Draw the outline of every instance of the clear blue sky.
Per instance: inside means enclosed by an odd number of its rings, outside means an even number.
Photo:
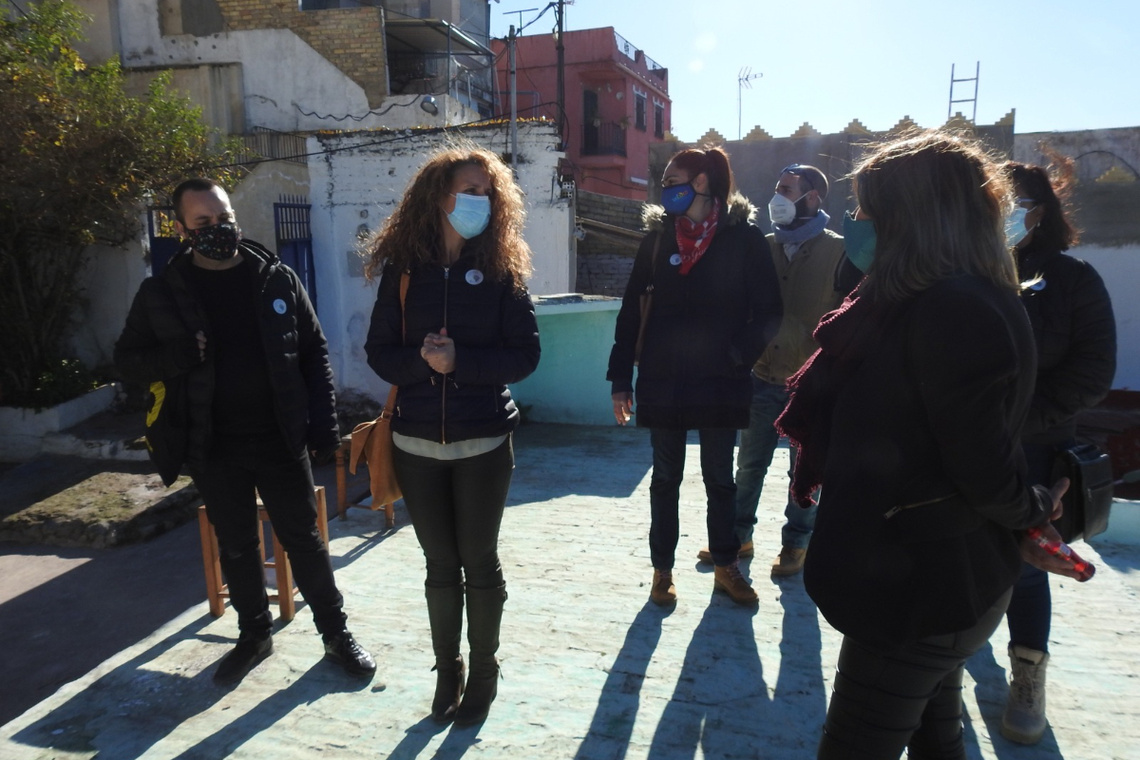
[[[738,100],[744,135],[757,124],[776,137],[788,136],[806,121],[822,133],[838,132],[855,118],[872,130],[887,130],[907,115],[922,127],[934,127],[946,122],[952,63],[957,77],[973,77],[976,62],[980,64],[976,122],[989,125],[1016,108],[1015,128],[1018,133],[1140,126],[1140,0],[958,0],[866,0],[862,2],[769,0],[576,0],[565,8],[567,30],[610,27],[669,71],[673,134],[693,142],[711,128],[734,140],[738,132]],[[529,23],[548,0],[502,0],[491,4],[491,35],[505,38],[510,23]],[[523,34],[552,32],[556,18],[550,9]],[[737,76],[745,66],[764,75],[740,89]],[[973,96],[973,83],[957,84],[955,99]],[[970,103],[955,105],[970,116]]]

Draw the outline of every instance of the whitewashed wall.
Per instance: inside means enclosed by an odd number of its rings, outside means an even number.
[[[376,230],[398,202],[408,184],[429,153],[442,143],[439,133],[359,132],[310,136],[307,150],[323,154],[310,160],[310,180],[314,249],[322,324],[329,339],[330,353],[339,391],[354,390],[377,398],[386,392],[386,385],[368,368],[363,349],[377,287],[363,278],[363,260],[357,255],[358,236]],[[556,151],[559,138],[553,125],[520,124],[518,181],[525,192],[528,216],[524,235],[534,254],[534,274],[528,285],[534,295],[568,292],[573,289],[570,234],[573,214],[570,201],[554,197],[551,188],[561,153]],[[464,130],[462,135],[500,154],[507,148],[506,127],[502,126]]]
[[[1117,327],[1117,369],[1112,388],[1119,390],[1140,390],[1140,245],[1118,247],[1079,246],[1070,250],[1069,254],[1089,262],[1098,272],[1104,280],[1112,301]]]
[[[85,252],[85,264],[79,279],[81,292],[73,310],[74,330],[69,337],[69,344],[75,356],[90,368],[109,366],[113,361],[113,349],[126,321],[126,316],[140,284],[149,273],[144,257],[143,244],[141,238],[121,248],[91,246]]]

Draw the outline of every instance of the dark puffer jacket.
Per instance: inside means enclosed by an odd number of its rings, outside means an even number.
[[[401,272],[390,266],[384,268],[365,346],[368,363],[382,379],[399,387],[392,431],[443,444],[510,433],[519,424],[519,412],[506,385],[524,379],[536,369],[541,354],[535,310],[528,294],[510,281],[494,281],[477,268],[475,258],[465,253],[448,269],[436,264],[419,265],[411,272],[405,306],[406,329],[402,322],[399,295]],[[446,376],[435,372],[419,354],[426,335],[446,327],[455,344],[455,370]]]
[[[250,295],[256,302],[263,345],[250,350],[264,350],[273,391],[273,404],[279,428],[290,450],[300,452],[303,447],[322,452],[337,447],[340,439],[335,409],[335,395],[327,344],[311,303],[297,275],[274,254],[256,242],[244,240],[238,251],[253,272],[254,288]],[[206,459],[212,438],[212,407],[215,390],[215,374],[208,341],[205,361],[200,360],[195,332],[211,333],[207,318],[189,282],[187,268],[193,265],[188,249],[175,256],[161,275],[145,279],[136,295],[113,356],[125,379],[144,385],[185,375],[189,418],[188,462],[197,463]]]
[[[1018,255],[1018,267],[1021,280],[1041,279],[1022,293],[1022,300],[1033,328],[1038,354],[1038,371],[1035,390],[1025,427],[1023,440],[1028,443],[1055,444],[1071,440],[1076,434],[1076,413],[1100,403],[1111,388],[1116,366],[1116,340],[1115,321],[1110,299],[1101,277],[1088,263],[1056,251],[1037,246],[1031,241]]]
[[[653,297],[638,368],[636,395],[637,426],[678,429],[748,427],[752,389],[750,369],[779,329],[782,308],[778,282],[765,236],[752,222],[757,210],[741,195],[732,195],[708,250],[686,275],[680,275],[674,219],[659,206],[647,206],[643,214],[649,232],[641,242],[619,312],[607,376],[614,394],[633,390],[634,351],[641,321],[640,297],[653,279]],[[655,268],[650,261],[657,237],[662,236]]]

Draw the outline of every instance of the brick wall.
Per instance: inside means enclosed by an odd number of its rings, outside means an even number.
[[[303,11],[299,11],[297,0],[217,0],[229,30],[288,29],[292,31],[364,89],[370,106],[376,108],[387,94],[385,49],[381,9],[372,7]]]
[[[580,220],[590,220],[632,231],[641,232],[641,201],[613,197],[579,190],[576,195],[578,220],[586,235],[577,245],[577,291],[592,295],[622,296],[631,270],[639,242],[637,238],[603,230]]]

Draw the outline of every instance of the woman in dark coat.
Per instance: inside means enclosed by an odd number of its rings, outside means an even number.
[[[1058,513],[1065,480],[1051,492],[1029,482],[1018,436],[1031,402],[1036,363],[1032,332],[1018,297],[1017,271],[1004,239],[1003,218],[1012,203],[1002,174],[980,148],[958,136],[931,131],[897,139],[873,150],[858,166],[853,179],[858,210],[844,220],[847,252],[872,256],[867,278],[840,309],[824,317],[815,334],[821,348],[790,381],[791,401],[777,424],[800,448],[792,484],[793,498],[806,505],[814,488],[822,484],[818,515],[804,570],[805,587],[830,624],[844,636],[818,757],[897,759],[906,747],[912,757],[963,759],[960,691],[964,661],[985,643],[1002,618],[1021,563],[1020,530],[1047,525]]]
[[[509,169],[494,153],[472,146],[443,150],[429,159],[414,178],[402,201],[370,244],[371,258],[365,274],[383,273],[365,348],[370,366],[398,390],[392,428],[396,477],[426,559],[425,590],[438,680],[431,715],[437,720],[469,725],[484,720],[497,693],[499,631],[507,591],[496,547],[514,462],[511,433],[519,422],[519,412],[506,385],[531,375],[539,360],[540,348],[534,308],[524,284],[530,272],[530,250],[522,237],[524,210],[522,194]],[[467,679],[460,648],[465,602],[470,653]]]
[[[633,369],[637,363],[637,425],[650,428],[653,459],[650,493],[651,518],[650,547],[654,572],[651,599],[662,606],[676,601],[672,572],[679,533],[679,490],[683,475],[687,430],[699,431],[701,467],[707,494],[707,527],[715,568],[714,585],[740,604],[753,605],[758,598],[738,567],[739,540],[734,529],[733,453],[738,429],[748,428],[751,397],[750,369],[780,326],[781,299],[765,236],[752,222],[756,209],[736,191],[727,155],[721,148],[682,150],[669,161],[663,176],[662,207],[650,206],[644,211],[648,232],[638,251],[617,321],[607,377],[611,382],[614,416],[624,426],[633,412]],[[642,295],[652,292],[652,302],[643,323]]]
[[[1013,184],[1018,206],[1008,232],[1016,253],[1019,278],[1026,284],[1021,296],[1034,332],[1038,363],[1036,382],[1022,438],[1031,483],[1049,483],[1057,452],[1076,444],[1076,414],[1099,403],[1111,388],[1116,362],[1115,322],[1111,302],[1103,281],[1091,265],[1063,253],[1077,242],[1078,234],[1068,220],[1062,200],[1066,196],[1072,171],[1072,160],[1053,154],[1058,178],[1052,179],[1047,169],[1018,163],[1007,164],[1006,173]],[[1046,730],[1045,691],[1052,598],[1047,573],[1025,562],[1015,586],[1007,613],[1012,683],[1002,722],[1002,736],[1019,743],[1036,744]]]

